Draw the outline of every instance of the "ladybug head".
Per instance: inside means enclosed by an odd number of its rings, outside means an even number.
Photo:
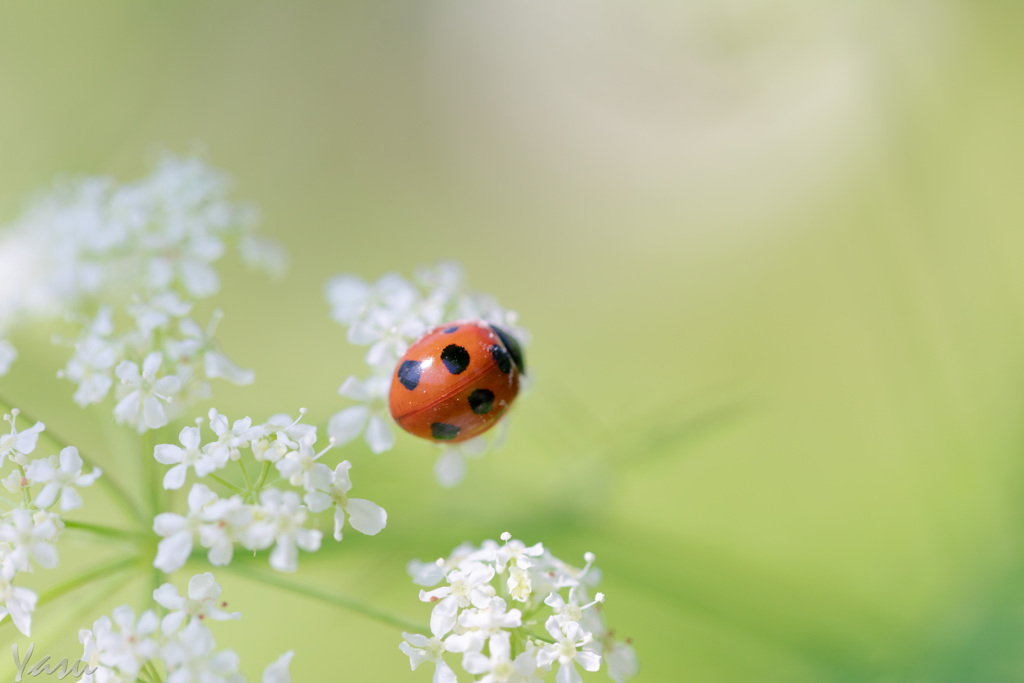
[[[511,357],[517,369],[521,374],[525,375],[525,365],[521,347],[517,340],[511,334],[495,325],[488,325],[498,336]]]

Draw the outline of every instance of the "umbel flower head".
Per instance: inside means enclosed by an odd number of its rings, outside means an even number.
[[[149,176],[131,183],[118,183],[108,177],[62,180],[37,198],[15,222],[0,231],[0,270],[6,274],[0,288],[0,375],[5,374],[17,353],[3,337],[7,329],[24,319],[62,317],[78,329],[71,336],[55,338],[73,351],[60,375],[77,385],[73,398],[81,406],[102,402],[114,391],[114,418],[143,432],[166,425],[192,401],[210,396],[210,380],[223,379],[240,384],[252,383],[254,374],[237,366],[219,348],[213,336],[221,313],[203,325],[192,317],[195,302],[215,295],[221,286],[216,264],[232,248],[246,264],[276,274],[285,268],[285,255],[279,245],[256,234],[257,213],[252,207],[230,201],[228,179],[196,158],[163,158]]]
[[[217,650],[213,633],[207,625],[208,621],[238,620],[241,613],[226,613],[221,608],[227,604],[219,599],[222,590],[210,572],[193,576],[189,582],[187,598],[183,597],[172,583],[163,584],[153,592],[154,602],[171,611],[161,621],[154,610],[146,610],[138,616],[129,605],[118,606],[111,613],[96,620],[92,628],[79,630],[79,638],[84,650],[81,661],[89,672],[79,680],[89,683],[105,683],[111,681],[135,681],[144,673],[149,681],[154,674],[168,683],[244,683],[245,679],[240,672],[240,659],[233,650]],[[263,683],[290,683],[289,665],[294,653],[290,650],[266,667],[262,679]]]
[[[486,541],[479,547],[466,544],[455,549],[450,557],[438,559],[435,563],[411,562],[408,569],[415,582],[426,587],[441,586],[420,592],[420,600],[433,605],[430,618],[430,635],[403,633],[405,640],[399,647],[409,658],[413,669],[427,662],[434,664],[434,683],[454,683],[458,678],[448,659],[461,654],[461,668],[482,683],[532,683],[541,681],[554,670],[558,683],[582,682],[581,672],[596,672],[603,667],[610,678],[621,683],[637,673],[637,660],[631,645],[613,639],[601,609],[605,594],[594,591],[601,578],[591,553],[586,554],[583,568],[572,567],[554,556],[539,543],[529,547],[504,532],[500,541]]]
[[[345,459],[332,468],[322,461],[334,444],[317,451],[317,429],[300,421],[285,414],[276,415],[259,425],[247,417],[230,424],[228,419],[214,408],[208,413],[211,438],[204,441],[201,424],[180,430],[179,444],[158,444],[152,456],[161,464],[170,466],[162,479],[165,490],[183,488],[191,472],[194,479],[187,496],[187,509],[183,514],[164,510],[153,519],[153,530],[161,539],[153,566],[169,574],[183,567],[197,545],[206,549],[209,562],[217,567],[231,563],[236,544],[253,552],[270,548],[269,563],[275,570],[289,572],[298,570],[298,551],[315,552],[321,548],[322,533],[313,527],[317,513],[332,512],[335,541],[341,541],[346,523],[358,532],[374,536],[385,528],[388,516],[384,509],[368,500],[348,496],[353,487],[350,475],[351,463]],[[211,488],[225,488],[226,481],[216,474],[230,465],[241,469],[245,488],[231,487],[224,498]],[[276,471],[275,485],[267,482],[270,474]]]
[[[19,501],[15,504],[0,496],[0,623],[9,616],[17,629],[26,636],[31,635],[32,616],[39,598],[34,591],[19,585],[23,575],[37,568],[52,569],[58,565],[57,542],[65,527],[63,516],[83,505],[78,489],[90,486],[102,473],[97,467],[85,474],[83,460],[74,446],[64,447],[59,454],[39,458],[33,457],[45,427],[40,421],[27,428],[19,429],[17,423],[19,411],[15,409],[3,417],[9,425],[9,433],[0,435],[0,484]]]
[[[395,427],[389,414],[387,396],[396,364],[411,344],[430,329],[444,322],[459,320],[480,320],[506,328],[522,344],[529,342],[530,334],[518,325],[518,314],[501,307],[492,297],[466,290],[462,269],[454,263],[442,263],[432,268],[418,268],[411,282],[394,273],[386,274],[371,284],[351,274],[339,275],[326,282],[325,296],[331,308],[331,318],[346,328],[348,342],[368,348],[365,358],[370,375],[362,379],[354,375],[347,377],[338,389],[338,394],[357,403],[338,412],[329,421],[328,432],[338,445],[346,444],[361,436],[374,453],[381,453],[395,447]],[[504,436],[502,431],[442,448],[435,469],[436,479],[444,486],[454,486],[464,478],[466,459],[482,456],[488,447],[499,446]]]

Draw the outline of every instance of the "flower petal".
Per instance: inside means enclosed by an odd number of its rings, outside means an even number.
[[[387,519],[387,513],[383,508],[370,501],[351,497],[348,501],[347,510],[351,526],[362,533],[368,535],[375,535],[385,528]]]

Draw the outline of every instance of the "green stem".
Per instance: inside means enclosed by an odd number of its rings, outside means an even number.
[[[250,492],[252,493],[251,500],[254,503],[258,502],[258,496],[270,471],[272,468],[272,463],[266,460],[263,464],[262,469],[255,485],[255,488]]]
[[[119,529],[114,527],[103,525],[79,522],[65,519],[64,524],[66,528],[82,530],[102,536],[113,538],[133,540],[139,538],[140,534],[137,532]]]
[[[430,633],[429,628],[421,624],[413,622],[377,609],[371,606],[348,597],[329,594],[306,584],[291,581],[268,573],[238,565],[228,565],[224,567],[237,574],[265,584],[301,595],[319,600],[357,613],[381,623],[415,633]]]
[[[243,493],[243,489],[225,480],[217,475],[211,473],[207,476],[216,481],[227,488],[237,493]]]
[[[98,567],[76,576],[71,579],[52,588],[39,596],[38,604],[42,605],[58,598],[65,594],[99,579],[106,577],[130,567],[137,565],[138,557],[130,556]]]
[[[155,432],[151,430],[142,434],[141,445],[142,471],[143,483],[142,490],[147,491],[148,506],[149,510],[148,519],[152,520],[160,509],[160,501],[163,493],[161,480],[154,455],[155,447]]]
[[[252,491],[252,483],[250,479],[247,471],[241,459],[236,461],[242,473],[243,480],[245,483],[245,493],[248,493]]]
[[[107,489],[128,514],[128,518],[133,520],[142,518],[142,512],[125,488],[114,478],[110,474],[105,472],[98,480],[99,484]],[[69,443],[47,427],[41,435],[55,445],[61,448],[69,447]],[[93,468],[97,467],[94,460],[79,452],[83,464]],[[33,423],[41,421],[19,409],[21,418]],[[9,411],[13,410],[13,404],[0,396],[0,404]]]
[[[31,503],[31,497],[27,486],[22,485],[23,503],[27,508]],[[18,464],[17,466],[19,471],[21,475],[21,481],[23,485],[27,479],[27,475],[25,470],[22,465]]]

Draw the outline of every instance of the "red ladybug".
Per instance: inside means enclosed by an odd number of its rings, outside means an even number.
[[[518,393],[520,373],[524,371],[523,356],[518,342],[503,329],[477,321],[446,324],[433,329],[411,346],[399,362],[389,392],[389,412],[398,425],[411,434],[434,441],[458,442],[477,436],[496,424]]]

